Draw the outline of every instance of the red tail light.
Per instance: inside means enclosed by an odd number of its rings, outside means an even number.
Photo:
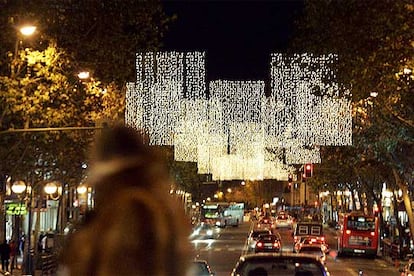
[[[273,245],[274,247],[279,248],[280,246],[281,245],[277,242],[276,241]]]
[[[346,230],[346,234],[349,234],[347,235],[351,234],[351,230]]]
[[[372,236],[375,236],[375,232],[370,232],[371,237]]]
[[[263,245],[263,243],[261,242],[259,242],[255,245],[258,247],[262,247]]]

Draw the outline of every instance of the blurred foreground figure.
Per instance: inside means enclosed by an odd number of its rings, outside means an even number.
[[[111,129],[104,129],[101,136],[96,143],[88,183],[93,185],[95,189],[95,211],[74,234],[69,240],[63,253],[62,264],[59,275],[185,275],[190,259],[190,247],[187,238],[189,234],[190,223],[185,216],[183,208],[172,197],[169,193],[170,187],[169,176],[163,164],[149,147],[144,145],[141,137],[133,129],[123,126],[119,126]]]

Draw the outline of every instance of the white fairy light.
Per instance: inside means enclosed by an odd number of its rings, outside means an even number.
[[[351,125],[350,100],[346,98],[350,93],[345,90],[341,96],[339,86],[336,82],[336,76],[329,66],[337,60],[337,56],[332,54],[317,56],[306,54],[287,56],[280,54],[272,54],[271,59],[272,95],[268,105],[280,107],[279,112],[267,112],[274,117],[275,125],[268,128],[270,136],[283,137],[281,134],[287,126],[291,126],[291,138],[298,139],[300,144],[307,146],[316,145],[349,145],[353,142],[351,136],[352,130]],[[281,141],[282,146],[288,141]]]
[[[136,69],[137,67],[137,86],[143,88],[140,92],[142,99],[142,127],[149,137],[149,143],[152,145],[174,145],[174,139],[179,123],[181,113],[183,112],[181,103],[185,99],[200,99],[205,98],[205,74],[204,53],[196,52],[189,53],[171,52],[150,52],[137,54]]]
[[[271,97],[264,97],[264,81],[235,81],[217,80],[209,83],[209,94],[206,90],[205,54],[200,52],[183,53],[179,52],[151,52],[137,54],[136,64],[137,74],[137,83],[127,83],[125,122],[148,135],[150,145],[161,145],[174,146],[174,155],[176,161],[197,162],[198,173],[211,173],[214,180],[251,179],[259,180],[273,178],[285,181],[289,173],[296,169],[289,164],[320,163],[319,146],[333,146],[350,145],[352,141],[352,121],[349,90],[341,91],[335,75],[330,66],[337,60],[337,56],[332,54],[319,56],[305,54],[289,56],[278,54],[271,54]]]

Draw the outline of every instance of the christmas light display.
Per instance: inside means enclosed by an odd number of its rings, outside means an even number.
[[[137,54],[136,66],[137,70],[137,82],[127,84],[125,120],[127,124],[141,130],[147,134],[151,145],[165,145],[174,146],[174,156],[177,161],[197,162],[198,172],[202,174],[212,174],[213,180],[252,179],[273,179],[286,180],[289,173],[295,170],[290,164],[320,163],[319,146],[330,145],[334,146],[351,145],[352,122],[349,90],[341,90],[331,65],[337,62],[337,56],[332,54],[319,56],[300,54],[290,56],[279,54],[271,54],[271,96],[265,97],[265,83],[261,81],[239,81],[217,80],[210,82],[206,92],[205,54],[200,52],[151,52]]]

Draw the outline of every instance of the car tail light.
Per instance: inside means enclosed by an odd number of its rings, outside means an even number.
[[[273,245],[273,247],[279,248],[280,246],[279,242],[275,242]]]
[[[258,247],[262,247],[263,245],[263,243],[261,242],[259,242],[255,245]]]
[[[325,241],[325,237],[321,237],[320,241],[321,239],[321,241]]]
[[[351,234],[351,230],[346,230],[346,234],[349,234],[347,235]]]
[[[371,237],[372,236],[375,236],[375,232],[370,232]]]

